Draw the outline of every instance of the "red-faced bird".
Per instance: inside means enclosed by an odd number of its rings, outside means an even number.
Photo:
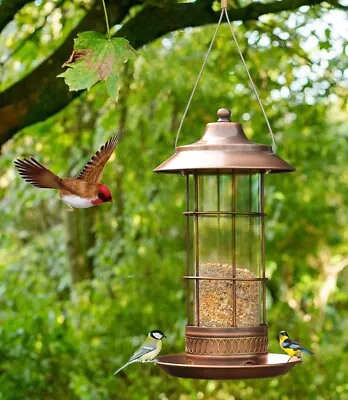
[[[100,149],[88,162],[76,178],[61,178],[52,172],[32,157],[14,161],[15,166],[23,179],[35,187],[42,188],[54,189],[58,190],[61,199],[70,206],[77,208],[87,208],[102,204],[106,202],[112,202],[112,196],[109,188],[105,185],[100,183],[105,165],[113,152],[120,139],[120,133],[117,133],[108,140]]]
[[[313,352],[305,348],[298,343],[290,339],[288,333],[282,330],[279,334],[279,342],[280,346],[290,357],[288,361],[294,356],[299,357],[297,358],[302,358],[302,352],[310,354],[314,354]]]

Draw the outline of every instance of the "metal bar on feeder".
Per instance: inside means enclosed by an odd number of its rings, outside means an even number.
[[[199,227],[198,214],[195,214],[195,220],[194,218],[195,226],[195,275],[199,277]],[[196,279],[195,284],[195,325],[198,326],[200,325],[200,321],[199,300],[199,283]],[[198,192],[198,178],[196,172],[194,175],[194,183],[195,205],[195,211],[198,212],[199,203]]]
[[[191,255],[191,251],[190,246],[191,248],[190,233],[190,217],[188,213],[186,213],[186,272],[188,276],[190,273],[190,267],[191,259],[190,261]],[[188,280],[187,285],[187,316],[188,324],[192,323],[191,322],[191,296],[190,283]],[[186,176],[186,202],[187,212],[189,212],[190,208],[190,177],[188,173]]]

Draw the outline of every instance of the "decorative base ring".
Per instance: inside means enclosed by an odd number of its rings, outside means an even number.
[[[186,356],[193,359],[202,358],[214,359],[224,363],[233,361],[239,364],[257,362],[265,356],[268,352],[268,341],[267,326],[263,326],[252,328],[205,328],[188,326],[186,329]]]

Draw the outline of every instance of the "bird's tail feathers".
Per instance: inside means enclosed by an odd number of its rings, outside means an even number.
[[[129,361],[119,368],[114,374],[115,375],[116,375],[122,370],[129,365],[137,361],[138,360],[131,360],[133,361]]]
[[[315,353],[307,349],[303,348],[301,351],[308,354],[312,355]]]
[[[22,160],[17,159],[13,162],[20,175],[24,180],[36,187],[41,188],[46,188],[59,189],[61,186],[61,178],[60,178],[40,163],[33,157],[30,157],[30,159],[25,158]]]

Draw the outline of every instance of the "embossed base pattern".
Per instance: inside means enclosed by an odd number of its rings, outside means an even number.
[[[268,352],[268,336],[231,337],[217,338],[186,336],[186,353],[194,355],[221,356],[246,355],[253,354],[262,354]]]

